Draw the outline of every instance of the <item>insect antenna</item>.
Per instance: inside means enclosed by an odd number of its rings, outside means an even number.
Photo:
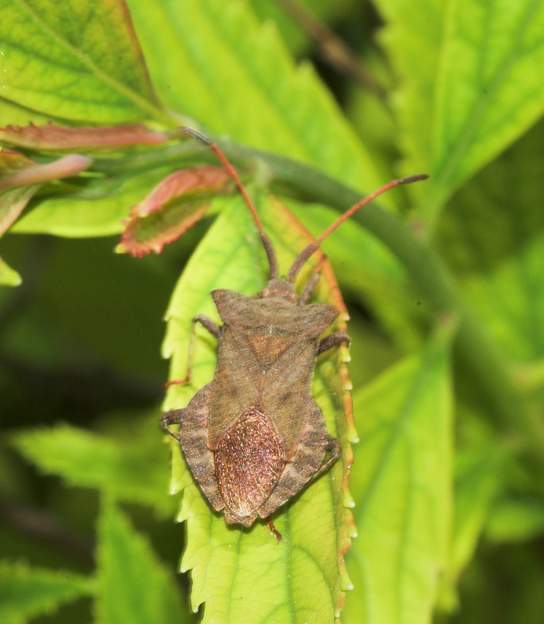
[[[278,273],[278,265],[275,251],[271,241],[266,232],[257,212],[256,207],[243,184],[235,167],[228,159],[220,147],[205,135],[199,131],[188,127],[184,127],[183,132],[198,140],[210,148],[220,161],[228,175],[232,179],[249,210],[255,224],[259,232],[261,240],[267,256],[269,267],[269,279],[273,279],[277,277]]]
[[[298,273],[306,262],[319,248],[321,243],[325,239],[354,214],[362,208],[384,193],[397,186],[411,183],[427,179],[429,176],[426,174],[418,174],[390,181],[356,203],[340,216],[320,235],[311,243],[297,256],[292,265],[287,276],[287,281],[294,282]]]

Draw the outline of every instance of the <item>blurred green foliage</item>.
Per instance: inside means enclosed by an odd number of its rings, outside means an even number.
[[[266,280],[264,258],[250,220],[238,197],[217,197],[203,220],[160,254],[138,259],[113,253],[131,209],[173,170],[211,160],[201,151],[176,152],[177,138],[166,146],[78,151],[94,158],[90,168],[75,178],[12,188],[14,149],[40,164],[58,157],[51,152],[4,143],[0,153],[0,231],[0,281],[0,621],[13,624],[28,622],[173,624],[202,618],[210,624],[330,623],[338,616],[348,624],[422,624],[426,622],[538,624],[544,611],[544,279],[544,122],[544,5],[534,0],[495,4],[484,0],[409,0],[268,2],[259,0],[73,0],[0,0],[0,126],[52,123],[70,126],[142,122],[161,130],[192,123],[217,136],[306,163],[319,181],[324,173],[363,195],[388,178],[426,170],[431,180],[383,198],[383,211],[408,225],[414,237],[375,236],[355,222],[347,223],[324,244],[350,311],[351,373],[358,440],[342,409],[345,355],[320,358],[313,388],[331,431],[342,441],[343,460],[278,515],[277,523],[285,538],[277,545],[262,524],[248,532],[230,528],[207,507],[176,449],[165,443],[157,424],[168,364],[161,357],[171,358],[171,378],[184,376],[192,315],[215,312],[207,293],[220,285],[252,295]],[[239,162],[285,268],[306,239],[299,222],[316,235],[335,217],[331,207],[290,188],[288,179],[271,197],[271,161]],[[420,290],[394,250],[420,241],[445,263],[449,287],[492,349],[471,349],[471,372],[456,350],[457,314]],[[166,406],[180,406],[213,374],[214,344],[198,333],[193,388],[171,388]],[[322,47],[336,45],[342,39],[364,79],[327,62]],[[495,383],[498,398],[507,389],[512,402],[501,415],[494,409],[493,382],[479,383],[489,369],[505,371]],[[338,303],[331,275],[320,284],[318,298]],[[294,5],[320,21],[320,37],[290,9]],[[423,284],[434,268],[420,265],[417,282]],[[354,452],[350,491],[343,484]],[[174,574],[180,564],[192,576]]]

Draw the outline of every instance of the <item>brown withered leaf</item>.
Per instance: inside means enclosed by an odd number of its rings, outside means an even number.
[[[24,126],[10,125],[0,128],[0,141],[13,145],[29,148],[49,150],[89,149],[110,149],[126,147],[136,145],[156,145],[166,141],[170,138],[166,132],[154,131],[141,124],[124,124],[112,126],[80,127],[61,126],[50,122],[44,125],[37,125],[31,124]]]
[[[117,248],[117,252],[127,252],[136,257],[141,257],[152,252],[160,253],[165,245],[176,240],[202,218],[206,214],[211,196],[228,190],[230,180],[223,168],[212,166],[198,166],[174,172],[161,181],[140,203],[133,207],[122,236],[121,242]]]
[[[69,154],[51,162],[40,164],[29,161],[30,164],[23,166],[19,166],[19,163],[11,169],[4,169],[4,173],[0,171],[0,191],[5,191],[14,188],[29,186],[76,175],[89,167],[92,162],[92,158],[77,154]]]
[[[36,163],[26,156],[15,151],[9,150],[0,150],[0,236],[2,236],[16,220],[42,183],[53,180],[75,175],[86,169],[92,162],[90,158],[75,154],[67,155],[50,163],[40,164]]]

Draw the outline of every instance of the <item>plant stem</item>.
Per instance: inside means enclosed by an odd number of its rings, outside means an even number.
[[[452,314],[460,320],[455,345],[461,364],[479,386],[493,418],[497,418],[511,431],[517,432],[538,465],[542,467],[544,458],[544,430],[542,424],[531,417],[501,355],[490,337],[464,302],[454,278],[439,256],[426,241],[420,239],[404,221],[383,209],[376,203],[372,203],[354,216],[354,220],[378,238],[399,260],[421,294],[436,312]],[[362,193],[352,189],[314,168],[274,154],[249,148],[229,141],[216,140],[228,157],[243,167],[255,168],[258,163],[266,165],[272,189],[286,195],[326,205],[343,212],[361,198]],[[205,146],[184,142],[123,158],[123,169],[146,168],[172,163],[179,167],[181,161],[215,162],[214,157]],[[108,170],[108,162],[98,161],[98,167]]]

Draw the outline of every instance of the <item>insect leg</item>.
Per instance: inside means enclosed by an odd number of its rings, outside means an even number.
[[[267,522],[267,526],[275,538],[278,543],[282,540],[282,535],[278,530],[272,521],[268,521],[270,522]]]
[[[214,337],[219,338],[220,332],[220,327],[213,321],[207,317],[203,315],[197,315],[192,319],[193,325],[199,323],[213,335]]]
[[[299,305],[303,305],[307,304],[311,297],[314,291],[318,284],[321,275],[319,270],[314,271],[308,279],[299,299]]]
[[[196,334],[195,327],[198,322],[200,324],[206,329],[215,337],[219,339],[220,332],[220,328],[214,321],[203,315],[197,315],[192,320],[192,325],[188,353],[188,358],[187,371],[185,377],[168,381],[165,385],[165,389],[173,385],[185,385],[190,384],[192,371],[192,366],[194,357]]]
[[[173,410],[163,413],[161,416],[160,424],[163,431],[167,433],[173,437],[176,441],[180,442],[180,434],[173,432],[170,428],[170,426],[175,424],[180,425],[185,415],[186,409],[179,409],[177,410]]]
[[[321,354],[325,351],[343,344],[349,345],[351,341],[349,335],[343,332],[336,332],[326,337],[321,340],[318,346],[317,355]]]

